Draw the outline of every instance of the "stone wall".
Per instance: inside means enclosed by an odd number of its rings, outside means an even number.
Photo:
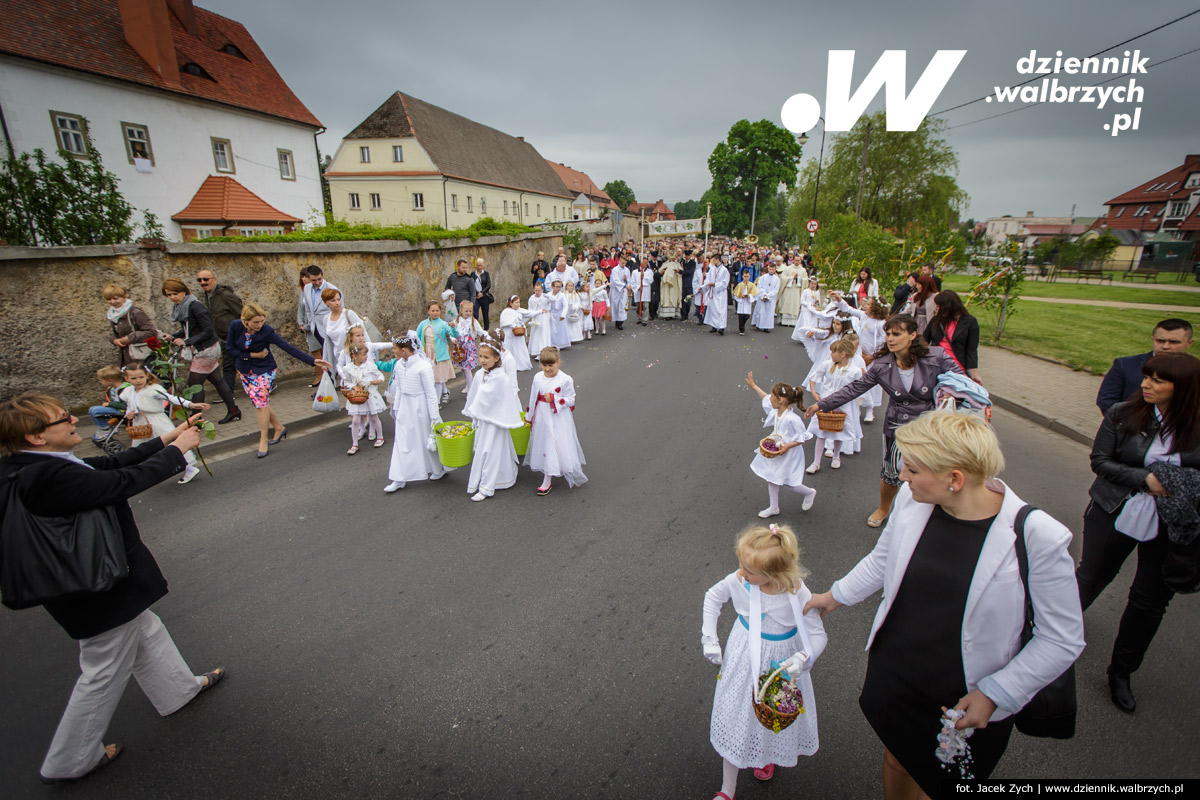
[[[392,241],[248,244],[218,243],[192,244],[168,243],[166,251],[130,245],[47,248],[0,247],[0,280],[4,301],[0,306],[0,398],[29,389],[59,395],[73,410],[97,403],[102,392],[93,375],[98,367],[118,362],[100,291],[107,282],[126,286],[136,305],[147,311],[160,329],[172,332],[169,301],[161,294],[161,282],[169,277],[182,280],[198,293],[195,275],[201,267],[215,271],[219,283],[231,286],[244,301],[254,301],[266,310],[269,323],[287,340],[304,348],[304,338],[296,323],[299,270],[313,263],[322,267],[326,278],[341,289],[348,308],[371,319],[381,330],[405,331],[423,319],[426,300],[438,298],[457,258],[484,258],[493,281],[492,325],[496,324],[503,301],[514,292],[524,299],[532,290],[528,268],[539,250],[553,252],[562,244],[561,233],[545,232],[520,236],[454,240],[435,246]],[[278,357],[283,376],[306,374],[309,369],[285,354]]]

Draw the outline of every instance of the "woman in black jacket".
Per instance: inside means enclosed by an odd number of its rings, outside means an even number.
[[[1132,712],[1136,707],[1129,676],[1138,669],[1174,594],[1162,577],[1168,541],[1159,520],[1154,498],[1168,493],[1147,467],[1157,461],[1200,470],[1200,359],[1186,354],[1169,354],[1150,358],[1143,366],[1142,395],[1112,407],[1105,416],[1091,451],[1091,467],[1097,476],[1089,491],[1091,501],[1085,511],[1082,558],[1076,573],[1082,607],[1085,611],[1117,574],[1134,547],[1138,552],[1137,568],[1107,670],[1112,701],[1124,711]]]
[[[203,402],[205,394],[202,383],[206,380],[213,384],[228,412],[217,424],[222,424],[241,419],[241,413],[234,401],[231,390],[220,371],[221,349],[209,311],[188,289],[184,283],[176,279],[167,279],[162,285],[162,292],[173,304],[171,320],[182,327],[172,335],[173,345],[191,348],[192,355],[187,384],[191,386],[200,386],[200,390],[191,399],[196,402]]]
[[[935,295],[936,314],[922,333],[930,346],[940,347],[953,357],[965,374],[982,385],[978,370],[979,325],[976,319],[968,313],[958,294],[949,289]]]

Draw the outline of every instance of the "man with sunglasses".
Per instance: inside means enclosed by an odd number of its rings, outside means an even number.
[[[215,275],[210,269],[202,269],[197,274],[197,280],[201,289],[200,299],[209,312],[220,343],[222,355],[221,363],[224,380],[236,397],[236,387],[241,384],[236,379],[234,360],[226,345],[229,327],[235,319],[240,319],[243,302],[230,287],[218,283]]]
[[[75,782],[110,763],[122,752],[120,744],[104,745],[102,739],[130,677],[134,677],[160,715],[168,716],[223,678],[224,670],[219,668],[198,676],[192,673],[162,622],[149,608],[167,593],[167,582],[140,536],[128,499],[185,470],[185,453],[199,445],[195,416],[172,431],[112,457],[77,458],[71,450],[82,441],[76,432],[77,418],[69,414],[58,399],[43,394],[25,393],[0,404],[0,501],[4,517],[10,513],[10,486],[29,514],[48,517],[68,517],[97,509],[111,509],[123,540],[129,572],[108,591],[61,597],[43,605],[70,637],[79,641],[81,673],[40,770],[43,783]]]

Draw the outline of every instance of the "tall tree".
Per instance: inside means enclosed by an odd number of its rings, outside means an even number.
[[[937,118],[926,119],[915,132],[887,131],[884,110],[870,116],[860,119],[851,131],[835,135],[820,170],[820,182],[816,218],[824,223],[840,213],[854,214],[859,200],[861,182],[861,217],[901,235],[912,233],[914,229],[935,230],[958,226],[959,214],[969,197],[957,184],[958,158],[943,136],[945,123]],[[804,225],[813,213],[818,165],[814,158],[805,163],[797,189],[793,192],[789,220],[789,233],[806,237]],[[869,141],[865,161],[863,155],[869,125]]]
[[[604,185],[604,192],[609,196],[622,212],[626,212],[630,205],[636,202],[635,195],[633,191],[624,180],[613,180]]]
[[[677,219],[695,219],[703,216],[705,210],[705,206],[703,202],[699,200],[686,200],[675,203],[672,209]]]
[[[731,127],[725,141],[719,143],[709,157],[708,164],[712,178],[712,186],[703,199],[713,202],[713,229],[719,233],[741,235],[751,227],[751,219],[755,212],[755,188],[759,207],[776,195],[781,184],[792,186],[797,178],[797,162],[801,154],[800,146],[790,132],[766,119],[753,123],[741,119]],[[761,228],[755,221],[756,233]]]

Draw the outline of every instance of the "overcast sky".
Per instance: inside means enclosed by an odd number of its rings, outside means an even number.
[[[885,49],[907,50],[909,90],[938,49],[966,49],[967,54],[931,111],[939,111],[1031,77],[1017,74],[1016,61],[1033,49],[1048,55],[1087,56],[1197,9],[1197,0],[1163,0],[1139,5],[1122,0],[1013,0],[983,4],[946,0],[724,3],[701,0],[688,4],[606,3],[398,3],[393,0],[198,0],[196,4],[244,23],[293,90],[328,129],[319,139],[322,152],[332,154],[345,134],[397,89],[526,140],[545,157],[585,171],[600,184],[624,178],[642,201],[698,199],[710,184],[707,157],[737,119],[780,121],[780,107],[790,95],[805,91],[824,103],[828,50],[855,49],[855,88]],[[1033,211],[1041,216],[1101,215],[1104,201],[1180,164],[1186,154],[1200,152],[1200,104],[1195,103],[1199,51],[1136,76],[1145,91],[1139,129],[1114,137],[1100,127],[1129,106],[1044,105],[975,124],[966,124],[1023,104],[978,103],[946,114],[949,140],[960,156],[959,184],[971,195],[969,216],[980,218]],[[1200,39],[1199,14],[1108,53],[1140,48],[1152,63],[1192,50]],[[1058,75],[1065,85],[1092,83],[1110,76]],[[820,133],[804,149],[804,159],[816,158]],[[869,110],[882,107],[882,91]]]

